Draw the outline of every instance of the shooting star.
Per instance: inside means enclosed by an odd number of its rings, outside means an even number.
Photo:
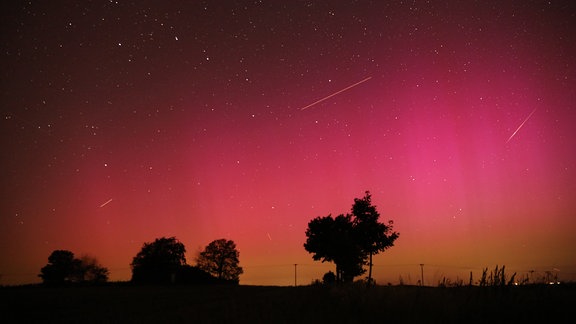
[[[113,199],[112,198],[110,199],[99,206],[99,208],[101,208],[105,206],[111,202],[112,202]]]
[[[313,106],[328,99],[341,93],[348,90],[365,82],[371,79],[373,77],[368,77],[364,79],[347,87],[336,92],[330,95],[316,101],[302,108],[300,108],[300,110],[304,110]]]
[[[519,126],[512,134],[508,139],[506,142],[507,144],[516,134],[531,117],[534,113],[537,110],[535,109],[534,109]]]

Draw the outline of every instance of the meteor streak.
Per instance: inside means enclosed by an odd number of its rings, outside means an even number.
[[[112,202],[113,199],[109,199],[109,200],[100,205],[99,208],[101,208],[105,206],[111,202]]]
[[[512,134],[508,139],[506,142],[507,144],[516,134],[523,126],[533,114],[536,110],[535,108],[528,116],[519,126]]]
[[[316,101],[302,108],[300,108],[300,110],[304,110],[317,104],[330,98],[339,94],[365,82],[372,78],[373,77],[368,77],[364,79],[347,87],[336,92],[330,95]]]

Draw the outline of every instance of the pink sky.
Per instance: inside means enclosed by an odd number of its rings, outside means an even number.
[[[400,237],[393,248],[375,258],[374,278],[380,283],[404,281],[416,285],[423,263],[426,284],[436,284],[443,276],[468,280],[470,270],[478,280],[482,268],[503,265],[520,275],[553,271],[563,280],[576,280],[576,221],[575,68],[574,9],[570,4],[520,1],[507,4],[376,4],[262,4],[203,6],[177,2],[139,9],[125,3],[98,8],[71,7],[66,10],[35,4],[9,8],[2,48],[2,168],[2,196],[0,226],[0,285],[38,282],[37,274],[55,248],[94,256],[111,271],[111,280],[129,280],[131,261],[144,243],[163,236],[175,236],[186,245],[189,263],[194,264],[195,254],[216,238],[235,240],[244,269],[241,284],[294,285],[294,264],[298,264],[298,283],[307,284],[335,267],[314,261],[303,247],[307,223],[315,217],[348,212],[354,200],[370,189],[383,221],[393,220]],[[300,109],[332,94],[337,94],[308,108]],[[369,77],[365,82],[336,93]]]

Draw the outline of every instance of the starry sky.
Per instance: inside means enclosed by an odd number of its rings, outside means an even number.
[[[129,280],[131,261],[144,243],[163,236],[175,236],[186,245],[188,262],[213,239],[234,239],[240,252],[241,284],[293,285],[296,264],[298,284],[307,284],[335,267],[317,262],[303,249],[307,224],[313,217],[348,213],[354,200],[369,190],[383,221],[393,220],[400,237],[393,248],[375,257],[374,277],[378,283],[417,283],[424,263],[425,284],[435,284],[443,277],[467,279],[471,270],[478,280],[482,268],[505,264],[510,272],[542,274],[549,270],[564,280],[576,280],[576,133],[576,6],[570,1],[120,1],[3,1],[1,5],[0,76],[0,167],[0,284],[33,283],[52,250],[63,249],[96,257],[111,273],[111,280]]]

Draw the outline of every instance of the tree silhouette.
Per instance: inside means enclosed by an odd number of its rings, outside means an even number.
[[[399,237],[399,233],[393,231],[393,222],[389,220],[388,225],[378,222],[380,215],[377,211],[375,206],[371,205],[371,194],[367,190],[363,199],[355,198],[352,208],[352,214],[354,217],[353,223],[357,241],[366,255],[370,258],[368,262],[369,267],[368,282],[372,283],[372,258],[374,254],[377,254],[393,246],[395,240]]]
[[[77,268],[79,262],[74,258],[74,254],[70,251],[66,250],[54,250],[48,258],[48,264],[41,269],[41,272],[38,276],[42,279],[45,284],[58,285],[73,281]]]
[[[334,262],[336,266],[336,282],[350,282],[355,277],[364,273],[363,265],[368,264],[369,268],[368,282],[372,282],[372,256],[392,246],[399,234],[392,231],[392,224],[391,220],[387,225],[378,222],[379,214],[371,203],[371,195],[367,190],[365,197],[361,199],[355,199],[352,208],[352,214],[340,215],[333,219],[331,215],[324,217],[318,217],[309,222],[306,232],[307,239],[304,245],[305,250],[313,254],[313,259],[325,262]]]
[[[63,250],[54,250],[48,258],[49,263],[41,269],[40,276],[45,284],[60,285],[67,283],[78,283],[82,282],[101,283],[107,281],[109,272],[107,268],[101,266],[95,258],[91,257],[85,256],[80,259],[75,258],[71,251]]]
[[[139,283],[167,283],[174,282],[177,273],[186,262],[185,255],[185,246],[174,237],[167,238],[162,237],[151,243],[144,243],[142,249],[133,259],[131,264],[132,272],[132,281]]]
[[[97,259],[91,256],[85,255],[79,259],[79,268],[78,273],[80,281],[84,281],[94,283],[98,283],[107,282],[109,275],[109,271],[106,267],[101,266]]]
[[[239,276],[243,273],[243,269],[239,265],[239,253],[236,249],[235,243],[232,240],[221,239],[212,241],[203,252],[200,252],[197,258],[197,264],[198,268],[203,270],[219,279],[235,283],[239,283]]]
[[[340,215],[333,219],[331,215],[324,217],[318,217],[309,222],[306,232],[307,240],[304,245],[306,251],[312,253],[314,260],[325,262],[334,262],[336,266],[336,282],[347,282],[352,281],[355,276],[361,275],[364,271],[362,267],[364,257],[361,248],[357,243],[353,234],[353,224],[350,215]]]

